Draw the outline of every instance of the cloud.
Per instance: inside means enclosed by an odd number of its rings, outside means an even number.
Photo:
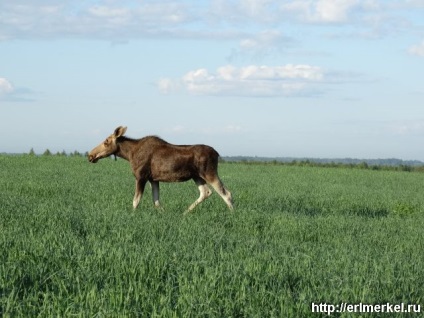
[[[34,99],[30,98],[33,93],[30,89],[21,87],[16,87],[8,80],[6,78],[0,77],[0,101],[23,102],[34,101],[32,100]]]
[[[13,93],[14,89],[13,85],[6,79],[1,77],[0,78],[0,98],[12,93]]]
[[[411,46],[408,50],[409,54],[418,56],[423,57],[424,57],[424,41],[423,41],[419,44],[418,44]]]
[[[162,78],[158,81],[157,85],[161,93],[167,94],[177,90],[181,87],[180,86],[179,82],[171,80],[172,79],[166,78]]]
[[[218,95],[251,96],[293,96],[311,93],[310,89],[313,85],[323,80],[324,74],[323,70],[319,67],[308,65],[296,65],[288,64],[283,66],[263,66],[251,65],[239,68],[231,65],[220,67],[214,72],[210,72],[204,68],[191,71],[185,74],[182,78],[177,80],[167,79],[161,79],[158,83],[159,90],[163,93],[168,94],[174,91],[182,89],[191,94],[198,95]]]
[[[349,22],[354,14],[358,12],[365,13],[376,10],[378,6],[376,1],[370,0],[367,1],[359,0],[296,0],[283,4],[281,7],[282,11],[292,14],[299,20],[308,23],[344,23]]]
[[[231,53],[227,58],[227,62],[231,63],[236,60],[242,58],[252,58],[256,61],[259,61],[266,57],[278,55],[293,48],[297,41],[291,37],[276,29],[267,29],[260,31],[247,34],[238,34],[238,46],[232,49]]]
[[[131,18],[131,12],[126,8],[122,7],[110,8],[106,6],[96,5],[95,6],[88,8],[88,12],[93,18],[104,19],[112,24],[124,24],[122,25],[128,24]]]
[[[291,46],[294,41],[291,37],[284,35],[281,31],[273,29],[269,29],[254,34],[249,36],[244,37],[240,40],[239,45],[240,51],[245,53],[250,51],[256,55],[265,55],[270,53],[276,50],[282,50],[287,47]]]
[[[122,37],[129,38],[173,33],[173,28],[189,23],[193,20],[191,9],[186,5],[169,1],[154,1],[138,2],[126,0],[122,1],[100,0],[95,2],[91,1],[76,1],[64,0],[59,4],[55,1],[43,0],[37,1],[21,0],[14,2],[0,2],[0,40],[6,40],[18,38],[42,38],[73,37],[104,38],[113,39]]]
[[[281,40],[282,35],[274,31],[258,31],[271,29],[278,30],[285,26],[291,26],[293,21],[302,24],[320,23],[344,25],[353,23],[360,28],[374,28],[376,23],[389,24],[391,20],[379,17],[407,17],[410,10],[423,8],[422,2],[418,0],[384,2],[375,0],[288,0],[284,1],[268,0],[259,0],[229,1],[217,0],[206,2],[192,2],[164,0],[150,0],[142,1],[128,0],[64,1],[42,0],[19,0],[14,1],[0,1],[0,40],[21,39],[52,39],[66,37],[100,38],[111,40],[125,40],[143,37],[161,36],[202,39],[209,37],[224,39],[232,38],[239,40],[242,48],[250,48]],[[249,25],[249,33],[261,33],[246,37],[240,28]],[[402,4],[403,11],[395,9]]]
[[[333,5],[327,1],[305,1],[294,1],[284,4],[281,6],[284,11],[293,13],[296,17],[306,22],[341,22],[346,20],[347,12],[349,6],[347,2],[344,3],[345,6],[337,7]]]

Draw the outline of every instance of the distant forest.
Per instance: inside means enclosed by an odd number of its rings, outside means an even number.
[[[424,162],[416,160],[403,160],[394,158],[384,159],[365,159],[343,158],[332,159],[328,158],[304,158],[282,157],[276,157],[272,158],[268,157],[246,156],[225,156],[220,159],[225,162],[243,163],[250,164],[276,164],[296,166],[310,166],[333,167],[341,167],[365,169],[376,170],[387,170],[410,171],[424,172]]]
[[[356,165],[361,164],[365,162],[369,165],[399,166],[403,165],[416,166],[423,166],[424,162],[416,160],[403,160],[394,158],[384,159],[365,159],[343,158],[332,159],[328,158],[306,158],[284,157],[268,157],[246,156],[225,156],[222,158],[226,161],[243,162],[267,162],[280,163],[303,162],[309,162],[323,164],[329,164],[333,163],[338,164],[344,164],[348,165],[351,164]]]

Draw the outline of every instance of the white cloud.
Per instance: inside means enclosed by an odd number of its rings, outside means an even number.
[[[329,22],[342,22],[347,21],[349,14],[353,8],[359,4],[359,0],[337,0],[333,1],[325,0],[321,0],[316,4],[316,8],[315,17],[318,21]]]
[[[278,5],[278,1],[266,0],[245,0],[239,2],[240,9],[247,17],[252,18],[258,21],[267,22],[274,22],[277,17],[275,9]]]
[[[282,32],[278,30],[273,30],[271,29],[262,31],[251,36],[242,38],[239,43],[240,49],[245,52],[253,52],[257,54],[265,54],[269,53],[274,50],[281,48],[290,44],[293,42],[292,38],[285,36]]]
[[[240,46],[241,48],[250,49],[256,49],[265,47],[274,46],[276,42],[287,38],[284,38],[280,31],[274,30],[268,30],[260,32],[252,37],[242,39],[240,42]]]
[[[59,5],[51,5],[52,1],[42,0],[36,2],[27,0],[12,2],[0,2],[0,40],[5,40],[17,38],[53,38],[67,36],[82,36],[86,37],[111,38],[124,37],[131,38],[163,33],[172,33],[169,29],[193,20],[191,9],[184,4],[166,1],[146,2],[98,0],[94,5],[92,1],[75,1],[65,0]]]
[[[117,0],[76,1],[64,0],[59,3],[53,0],[17,0],[15,1],[0,1],[0,41],[13,39],[73,37],[100,38],[111,40],[127,40],[140,37],[163,36],[203,39],[207,38],[228,39],[235,39],[239,41],[241,49],[265,48],[286,39],[276,31],[258,31],[267,29],[284,30],[285,26],[291,26],[293,21],[300,23],[322,23],[344,25],[352,25],[360,29],[372,29],[385,24],[389,30],[395,29],[394,20],[408,20],[410,10],[423,8],[422,0],[397,0],[384,2],[376,0],[288,0],[284,1],[268,0],[259,0],[229,1],[217,0],[206,2],[199,2],[160,0],[155,1]],[[401,5],[404,10],[397,10]],[[255,34],[250,36],[245,33]],[[243,27],[248,25],[249,29]]]
[[[318,67],[309,65],[295,65],[289,64],[282,66],[263,66],[251,65],[239,68],[231,65],[220,67],[213,73],[203,68],[187,72],[180,80],[163,79],[157,84],[162,93],[169,93],[174,90],[169,88],[182,88],[191,94],[200,95],[227,95],[250,96],[292,96],[307,93],[310,86],[321,81],[324,77],[324,73],[322,69]]]
[[[0,97],[4,96],[8,94],[10,94],[14,91],[14,87],[13,86],[7,79],[0,77]]]
[[[231,54],[227,57],[227,61],[231,63],[235,60],[246,59],[252,58],[256,61],[262,60],[267,57],[272,57],[280,55],[283,53],[287,52],[295,46],[296,46],[297,42],[293,37],[289,36],[277,29],[267,29],[249,34],[241,34],[239,37],[238,47],[231,50]]]
[[[12,84],[8,79],[1,77],[0,78],[0,100],[14,102],[29,102],[34,100],[34,96],[35,94],[31,89],[23,87],[17,87]]]
[[[112,8],[105,6],[104,6],[97,5],[92,7],[88,8],[88,12],[94,17],[99,19],[103,19],[107,21],[111,24],[117,24],[124,25],[129,23],[131,18],[131,15],[129,10],[125,8]]]
[[[170,79],[165,78],[161,78],[157,83],[157,85],[160,91],[165,94],[172,93],[170,92],[174,91],[178,90],[178,83]]]
[[[368,9],[375,8],[375,1],[349,0],[296,0],[282,5],[281,7],[283,11],[293,13],[300,19],[305,22],[320,23],[338,23],[347,22],[350,18],[351,14],[357,9]]]
[[[410,47],[408,51],[410,54],[422,57],[424,57],[424,41],[423,41],[419,44],[417,44]]]

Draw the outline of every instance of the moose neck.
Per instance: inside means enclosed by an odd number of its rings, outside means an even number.
[[[137,145],[137,140],[135,140],[125,137],[119,137],[117,140],[118,149],[115,155],[124,159],[128,161],[131,161],[131,156],[132,158],[134,151],[136,143]]]

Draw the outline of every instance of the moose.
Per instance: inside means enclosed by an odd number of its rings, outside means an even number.
[[[177,145],[171,144],[156,136],[149,136],[139,139],[134,139],[124,136],[128,127],[118,126],[113,133],[89,153],[88,159],[91,163],[95,163],[101,159],[113,155],[129,161],[131,168],[136,180],[135,191],[133,202],[133,208],[136,209],[142,197],[147,181],[151,184],[154,207],[160,207],[159,196],[159,182],[181,182],[193,179],[198,188],[200,195],[196,201],[190,205],[185,213],[189,212],[213,193],[207,185],[211,185],[224,201],[230,210],[233,210],[233,202],[231,192],[224,185],[217,174],[219,153],[211,147],[203,144],[195,145]]]

